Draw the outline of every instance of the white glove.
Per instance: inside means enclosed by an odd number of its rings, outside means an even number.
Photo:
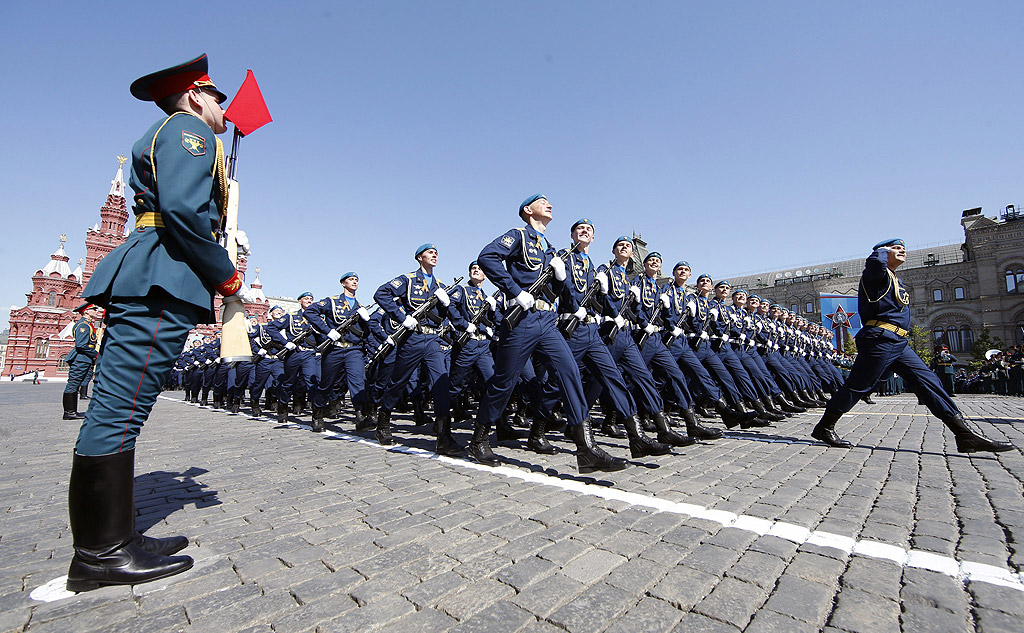
[[[438,299],[440,303],[447,307],[450,303],[450,298],[446,291],[442,288],[438,287],[433,293]]]
[[[884,246],[877,249],[876,248],[876,252],[883,253],[887,253],[891,250],[889,246]]]
[[[205,362],[206,365],[209,365],[213,363],[213,361],[209,359],[208,358]]]
[[[670,306],[670,299],[667,293],[662,293],[659,297],[661,301],[664,308],[669,310]]]
[[[699,337],[703,340],[708,340],[711,338],[710,337],[707,331],[703,331]]]
[[[267,355],[267,350],[264,348],[260,348],[257,353],[258,355],[262,357]]]
[[[337,341],[341,338],[341,334],[337,330],[333,329],[328,332],[327,337],[333,341]]]
[[[725,343],[729,342],[730,338],[728,334],[723,334],[721,338],[724,344]]]
[[[467,333],[471,334],[475,333],[478,329],[476,325],[474,323],[470,322],[467,326],[466,331]]]
[[[395,346],[396,344],[393,338],[389,335],[386,338],[385,343],[392,346]]]
[[[630,291],[633,295],[635,302],[639,302],[641,298],[640,288],[636,286],[631,286]]]
[[[369,321],[370,317],[369,313],[365,307],[359,307],[356,311],[360,318],[365,321]]]
[[[609,284],[608,275],[604,272],[600,272],[596,274],[596,279],[598,280],[602,294],[607,294],[609,289]]]
[[[487,326],[484,326],[485,331],[488,337],[493,337],[494,333],[491,327]]]
[[[625,326],[626,322],[625,318],[620,315],[618,315],[614,317],[614,321],[616,324],[618,328],[623,328]]]
[[[523,309],[528,310],[532,308],[535,303],[535,299],[532,294],[526,291],[521,291],[515,298],[515,303],[521,306]]]
[[[196,366],[200,366],[201,363],[198,361],[193,361],[193,364]]]
[[[672,336],[677,338],[683,335],[683,333],[684,333],[682,329],[678,327],[674,327],[672,331]]]
[[[716,319],[718,319],[719,314],[719,310],[716,306],[715,308],[711,308],[709,311],[712,316]]]
[[[235,235],[235,240],[240,254],[245,255],[251,255],[251,250],[249,240],[245,231],[241,230],[236,230]]]
[[[687,309],[691,316],[696,316],[697,304],[695,300],[692,300],[687,303]]]
[[[581,306],[573,314],[577,319],[582,320],[586,317],[587,311],[585,307]]]
[[[223,297],[223,302],[240,301],[247,303],[252,303],[258,300],[258,296],[254,290],[246,284],[243,284],[238,291],[234,294]]]
[[[419,322],[413,317],[410,315],[403,320],[402,325],[405,328],[411,330],[416,328]]]
[[[652,323],[648,323],[643,330],[649,334],[654,334],[657,330],[657,326],[656,326]]]
[[[741,332],[740,339],[741,342],[746,340],[746,334]]]
[[[293,350],[297,347],[293,342],[289,341],[285,343],[285,348],[289,350]]]
[[[497,306],[497,299],[493,296],[489,296],[485,298],[485,303],[489,306],[491,310],[495,310]]]
[[[555,279],[559,281],[564,281],[566,278],[566,274],[565,263],[561,258],[556,256],[552,260],[550,264],[554,272]]]

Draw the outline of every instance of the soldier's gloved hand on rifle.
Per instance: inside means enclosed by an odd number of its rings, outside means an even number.
[[[466,331],[467,333],[472,334],[476,332],[478,328],[475,324],[470,322],[467,326]]]
[[[645,326],[644,330],[649,334],[654,334],[657,330],[658,328],[653,323],[649,323]]]
[[[604,272],[600,272],[596,274],[596,278],[599,283],[602,295],[608,293],[609,286],[608,275]]]
[[[294,342],[289,341],[285,344],[285,348],[289,350],[293,350],[297,348],[297,347]]]
[[[250,303],[254,302],[258,299],[258,295],[252,288],[245,284],[243,284],[236,293],[223,297],[223,302],[241,301],[245,303]]]
[[[493,329],[489,326],[484,325],[484,328],[487,335],[489,337],[493,338],[494,334]]]
[[[625,326],[626,322],[625,318],[620,315],[616,315],[613,320],[618,328],[622,328]]]
[[[519,293],[515,298],[515,303],[521,306],[523,309],[528,310],[532,308],[535,303],[535,299],[532,294],[524,290]]]
[[[365,307],[360,307],[356,311],[360,318],[365,321],[370,321],[370,315],[368,311],[367,311]]]
[[[341,338],[341,334],[335,329],[331,329],[326,336],[333,341],[337,341]]]
[[[552,260],[550,264],[553,270],[555,279],[561,282],[566,279],[566,275],[565,262],[561,258],[556,256]]]
[[[631,286],[630,291],[633,295],[635,301],[639,303],[641,298],[641,294],[639,286]]]
[[[235,239],[239,254],[246,255],[251,255],[251,250],[249,240],[245,231],[241,230],[237,230],[235,233]]]
[[[417,319],[416,319],[410,315],[403,320],[402,326],[410,330],[417,328],[418,323]]]
[[[491,296],[486,297],[485,302],[490,306],[491,310],[492,310],[496,309],[497,305],[497,301],[495,297],[493,295]]]
[[[659,297],[661,301],[664,308],[669,310],[670,306],[670,299],[667,293],[661,293]]]
[[[573,316],[582,321],[587,315],[587,311],[585,307],[581,306],[573,314]]]
[[[438,299],[440,303],[447,307],[450,303],[450,298],[446,291],[442,288],[438,287],[433,293]]]
[[[260,356],[266,356],[268,352],[267,351],[265,348],[260,348],[257,353]]]
[[[683,335],[684,331],[679,327],[674,327],[672,331],[672,336],[677,338]]]

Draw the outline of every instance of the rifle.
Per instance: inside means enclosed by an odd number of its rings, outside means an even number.
[[[660,315],[664,305],[659,294],[655,299],[655,304],[648,323],[653,324]],[[646,329],[638,330],[638,333],[634,334],[637,346],[641,350],[648,339],[650,335]]]
[[[311,325],[309,328],[298,335],[290,342],[294,343],[297,346],[314,333]],[[277,356],[278,359],[283,361],[295,350],[282,347],[282,351]]]
[[[384,342],[380,345],[371,358],[366,362],[365,371],[368,372],[378,363],[389,355],[391,351],[397,348],[409,335],[413,331],[401,325],[396,331],[386,338]],[[419,321],[438,304],[438,300],[436,294],[431,294],[410,316]],[[460,276],[454,280],[453,285],[458,285],[464,278]]]
[[[629,304],[635,300],[633,292],[627,288],[622,299],[619,311],[617,313],[616,318],[622,317],[624,318],[629,308]],[[617,336],[619,329],[619,324],[609,320],[610,328],[601,327],[606,330],[602,335],[605,342],[609,345],[613,344]]]
[[[469,340],[471,335],[469,331],[461,332],[453,343],[453,347],[460,350]],[[470,319],[469,323],[476,325],[484,318],[489,308],[485,305]],[[497,294],[497,290],[493,296],[494,298]]]
[[[686,324],[687,309],[684,308],[678,320],[675,322],[673,330],[678,329],[682,330],[685,332],[690,328],[684,327]],[[663,341],[666,347],[671,345],[677,337],[676,335],[670,332],[664,337]]]
[[[581,320],[573,313],[565,320],[558,325],[561,332],[566,339],[571,339],[579,325]],[[595,279],[582,298],[579,303],[580,307],[586,308],[600,288],[600,282]]]
[[[554,275],[554,270],[552,266],[548,264],[526,291],[528,293],[536,298],[538,294],[549,284]],[[504,322],[511,331],[521,320],[524,316],[526,311],[523,307],[514,301],[515,297],[512,297],[512,307],[505,313]],[[564,264],[565,260],[561,254],[556,253],[556,257],[561,258]]]
[[[350,315],[343,320],[339,325],[331,330],[338,333],[340,335],[344,335],[350,327],[351,327],[361,318],[357,311],[353,311]],[[332,346],[335,341],[328,337],[315,348],[318,353],[323,353]],[[378,308],[374,302],[366,309],[370,315]]]

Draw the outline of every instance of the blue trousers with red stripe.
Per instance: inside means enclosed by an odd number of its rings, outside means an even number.
[[[101,356],[94,392],[80,430],[75,450],[79,455],[96,456],[131,450],[165,382],[184,346],[189,332],[200,320],[203,310],[196,306],[179,300],[161,291],[155,291],[149,298],[113,298],[107,308],[107,329],[102,341]]]

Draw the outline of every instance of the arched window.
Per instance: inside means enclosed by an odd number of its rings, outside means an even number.
[[[36,340],[35,357],[37,359],[44,359],[47,357],[48,347],[48,340],[44,338],[40,338]]]
[[[933,302],[939,302],[943,301],[943,294],[942,289],[933,289]]]
[[[945,334],[944,329],[940,327],[937,327],[932,329],[933,336],[933,340],[934,346],[938,346],[944,344],[948,344],[945,338]]]
[[[949,351],[953,353],[957,353],[962,351],[960,332],[954,324],[946,330],[946,345],[949,347]]]
[[[1024,291],[1024,269],[1019,268],[1015,271],[1012,269],[1007,269],[1005,275],[1006,289],[1008,293],[1015,294]]]
[[[969,325],[962,325],[960,329],[960,334],[962,351],[967,352],[973,351],[974,344],[973,333]]]
[[[52,307],[56,306],[56,296],[57,296],[55,291],[50,291],[48,297],[47,302],[47,306]]]
[[[963,300],[966,298],[965,289],[962,287],[955,287],[954,290],[954,300]]]

